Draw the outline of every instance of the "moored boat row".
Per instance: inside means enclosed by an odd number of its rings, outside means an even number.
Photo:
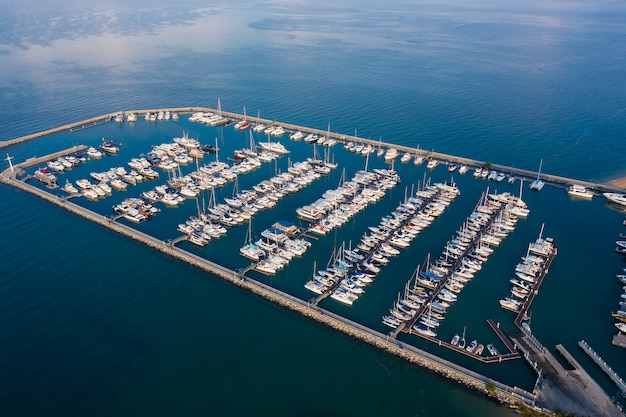
[[[503,299],[499,300],[500,306],[507,310],[518,313],[522,307],[529,294],[535,291],[539,280],[545,273],[548,258],[554,253],[556,249],[551,238],[543,238],[543,225],[542,227],[539,236],[535,241],[529,244],[526,254],[522,257],[522,261],[515,266],[515,277],[510,279],[512,286],[510,295]]]
[[[428,193],[429,197],[422,199],[415,196],[408,198],[401,202],[391,214],[383,217],[378,225],[369,227],[370,233],[365,234],[356,248],[345,250],[343,245],[339,255],[340,263],[338,270],[345,272],[341,276],[343,280],[330,284],[323,282],[316,284],[310,280],[305,288],[313,287],[317,290],[331,291],[331,298],[351,306],[364,291],[364,287],[369,284],[380,271],[382,267],[388,263],[390,258],[400,255],[400,249],[407,248],[411,242],[423,229],[429,225],[439,212],[434,216],[430,216],[424,213],[432,209],[430,205],[436,203],[440,205],[442,211],[458,193],[457,190],[452,191],[450,187],[429,186],[427,191],[421,189],[420,194]]]
[[[434,332],[434,328],[438,326],[443,317],[446,310],[437,306],[442,305],[447,308],[457,301],[458,295],[469,281],[474,277],[493,250],[508,233],[514,229],[518,217],[510,211],[513,205],[509,196],[485,192],[479,201],[476,207],[453,238],[447,242],[443,252],[437,261],[432,263],[427,260],[423,269],[415,274],[415,285],[422,288],[422,306],[416,313],[411,330],[421,335],[425,334],[424,326]],[[482,349],[474,342],[470,353],[482,354]],[[431,320],[433,305],[437,307],[437,321]]]

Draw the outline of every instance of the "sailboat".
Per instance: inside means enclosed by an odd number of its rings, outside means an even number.
[[[250,124],[247,120],[246,109],[244,105],[243,109],[243,113],[244,115],[243,119],[236,123],[234,127],[237,130],[241,130],[241,131],[249,129],[251,125]]]
[[[338,165],[334,160],[334,154],[333,156],[333,160],[331,163],[330,158],[330,148],[326,147],[325,149],[324,147],[324,163],[323,161],[324,166],[325,166],[330,169],[334,169],[338,167]]]
[[[227,124],[231,121],[230,120],[222,115],[220,98],[218,96],[218,114],[212,118],[209,124],[212,126],[222,126]]]
[[[382,157],[385,154],[386,150],[383,146],[382,148],[382,136],[379,140],[379,145],[377,151],[377,155],[378,157]]]
[[[323,283],[316,279],[316,261],[314,261],[312,278],[304,285],[305,288],[314,293],[320,295],[327,289],[327,286],[323,284]]]
[[[248,231],[246,238],[246,244],[240,248],[240,254],[245,257],[254,261],[258,261],[266,256],[265,251],[252,242],[252,233],[251,222],[250,220]]]
[[[308,163],[314,165],[318,165],[324,162],[323,161],[323,160],[319,158],[319,154],[317,150],[316,143],[313,143],[313,155],[312,157],[308,157],[307,160]]]
[[[416,149],[416,152],[414,158],[414,165],[417,166],[422,164],[424,160],[424,156],[422,155],[418,145]]]
[[[532,181],[530,185],[529,184],[529,188],[536,191],[540,191],[544,186],[545,182],[540,179],[541,172],[542,166],[542,162],[543,160],[541,158],[538,174],[536,179]]]
[[[458,342],[458,344],[457,346],[462,349],[464,349],[466,344],[465,335],[466,331],[466,327],[464,325],[464,329],[461,337]]]

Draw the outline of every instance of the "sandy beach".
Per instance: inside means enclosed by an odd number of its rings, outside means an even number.
[[[606,185],[613,187],[620,188],[626,190],[626,177],[622,178],[620,178],[606,183]]]

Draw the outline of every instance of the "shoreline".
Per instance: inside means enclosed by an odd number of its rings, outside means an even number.
[[[624,190],[626,190],[626,177],[622,177],[605,183],[604,184],[610,187],[617,188]]]

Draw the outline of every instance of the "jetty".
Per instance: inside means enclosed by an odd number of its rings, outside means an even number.
[[[549,271],[549,268],[554,258],[557,254],[557,249],[555,245],[553,249],[547,258],[545,263],[541,271],[539,276],[533,285],[532,289],[529,293],[525,301],[516,317],[514,324],[523,332],[527,331],[522,327],[523,320],[527,317],[527,313],[535,297],[538,295],[539,289],[545,277]]]
[[[591,359],[603,370],[616,385],[619,390],[621,391],[622,395],[626,395],[626,382],[604,361],[584,340],[580,340],[578,344],[582,348],[584,352],[588,354]]]

